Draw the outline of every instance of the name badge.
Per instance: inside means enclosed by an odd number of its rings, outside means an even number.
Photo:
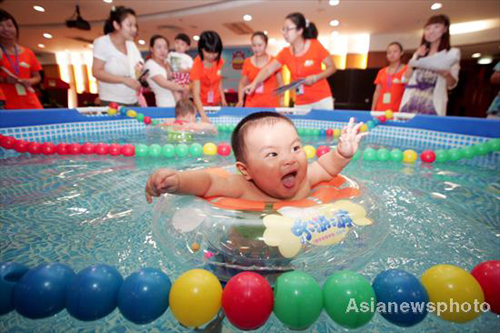
[[[23,96],[27,95],[27,92],[25,87],[21,84],[15,84],[15,86],[18,96]]]
[[[214,93],[213,91],[209,91],[207,95],[207,102],[210,103],[214,103]]]
[[[383,96],[383,104],[390,104],[391,102],[391,93],[384,93]]]
[[[306,60],[304,63],[304,65],[305,67],[309,67],[313,65],[314,63],[314,61],[312,60]]]

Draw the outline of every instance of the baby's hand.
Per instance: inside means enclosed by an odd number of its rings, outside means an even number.
[[[177,171],[170,169],[158,169],[154,174],[150,176],[147,182],[145,190],[146,194],[146,198],[147,202],[151,204],[153,201],[152,197],[157,197],[164,193],[173,193],[177,191],[179,184],[179,179]]]
[[[342,129],[342,133],[339,138],[339,142],[337,146],[337,150],[339,154],[345,158],[351,158],[355,154],[358,149],[360,141],[364,136],[368,135],[368,132],[358,133],[360,128],[363,124],[362,122],[358,124],[354,125],[354,118],[350,118],[348,125]]]

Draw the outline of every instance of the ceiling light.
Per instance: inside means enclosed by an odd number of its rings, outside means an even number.
[[[114,1],[112,0],[102,0],[106,3],[111,3]]]
[[[276,38],[270,38],[269,41],[269,43],[273,44],[277,42]]]
[[[243,20],[246,21],[250,21],[252,20],[252,16],[247,14],[243,16]]]
[[[49,33],[44,33],[43,36],[44,37],[47,39],[51,39],[54,37]]]
[[[335,6],[339,5],[340,1],[341,0],[330,0],[329,3],[330,6]]]
[[[497,19],[487,19],[485,20],[471,21],[467,22],[451,24],[449,30],[451,35],[456,35],[460,34],[476,32],[491,29],[498,25]]]
[[[337,20],[333,20],[331,21],[330,22],[330,26],[334,27],[339,26],[340,22]]]
[[[198,41],[199,41],[200,37],[198,35],[194,35],[193,38],[193,40]]]
[[[88,44],[87,47],[91,49],[93,49],[93,44]]]
[[[138,43],[141,45],[145,45],[147,43],[143,40],[141,39],[137,41],[139,42]]]
[[[431,10],[437,10],[442,8],[442,4],[438,2],[435,3],[431,5]]]
[[[32,7],[34,8],[33,9],[36,11],[41,12],[45,12],[45,11],[44,7],[36,5]]]
[[[475,53],[470,57],[475,58],[480,58],[481,57],[481,53]]]
[[[477,63],[481,65],[487,65],[492,63],[493,59],[490,57],[484,57],[480,59],[479,59]]]
[[[41,48],[45,48],[45,45],[43,44],[38,44],[38,47]]]
[[[265,30],[262,32],[266,35],[268,35],[268,31],[266,30]]]

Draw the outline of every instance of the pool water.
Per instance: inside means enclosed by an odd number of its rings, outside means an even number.
[[[144,193],[146,178],[158,167],[169,167],[181,170],[233,164],[233,157],[206,156],[197,159],[189,158],[169,160],[163,159],[91,156],[30,156],[26,154],[17,156],[6,155],[0,162],[0,262],[13,261],[33,267],[43,262],[59,262],[67,264],[77,272],[90,265],[103,263],[115,266],[124,278],[141,267],[159,267],[173,280],[190,268],[159,247],[152,231],[153,206],[146,203]],[[452,264],[469,270],[482,261],[496,259],[500,250],[500,191],[499,154],[492,155],[463,162],[427,165],[408,165],[390,162],[353,161],[342,173],[354,179],[377,198],[377,223],[388,229],[385,238],[372,251],[353,261],[344,260],[340,268],[355,270],[372,282],[377,274],[389,268],[400,268],[420,277],[424,271],[436,264]],[[128,322],[117,310],[102,320],[91,322],[81,322],[74,319],[64,310],[53,317],[35,321],[25,318],[14,312],[0,317],[0,332],[31,331],[110,331],[114,332],[137,331],[158,331],[181,332],[187,330],[178,324],[169,310],[153,323],[141,326]],[[491,313],[485,313],[472,322],[459,325],[444,321],[431,314],[421,323],[408,330],[414,332],[487,332],[500,325],[500,318]],[[74,139],[82,142],[161,143],[163,139],[160,133],[152,131],[145,134],[84,135]],[[362,146],[408,149],[437,148],[409,139],[394,144],[387,138],[370,135]],[[361,330],[389,332],[403,330],[377,315]],[[343,331],[324,312],[310,330],[314,332]],[[258,332],[282,332],[287,329],[272,315],[267,324]],[[322,285],[328,275],[334,272],[327,269],[319,274],[309,272]],[[225,319],[219,329],[225,332],[238,331]],[[228,141],[228,134],[215,138],[195,139],[201,143],[208,141]],[[336,144],[323,139],[312,142],[315,146],[323,144]]]

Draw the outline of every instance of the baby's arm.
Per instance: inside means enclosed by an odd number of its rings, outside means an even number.
[[[190,123],[186,125],[187,129],[189,129],[195,131],[204,131],[206,132],[217,133],[217,128],[214,124],[206,122],[199,122],[195,123]]]
[[[308,178],[311,186],[323,181],[327,181],[339,174],[350,161],[358,149],[361,139],[368,134],[367,132],[363,133],[358,133],[363,123],[360,123],[354,126],[354,118],[351,118],[348,125],[343,129],[336,150],[330,152],[321,156],[317,161],[308,166]]]
[[[164,193],[181,194],[187,194],[199,196],[225,196],[235,198],[241,197],[244,191],[244,187],[241,181],[241,176],[235,175],[224,177],[210,173],[205,170],[199,170],[180,172],[170,169],[159,169],[152,175],[148,179],[145,190],[146,192],[146,199],[148,203],[152,203],[152,197],[157,197]]]

